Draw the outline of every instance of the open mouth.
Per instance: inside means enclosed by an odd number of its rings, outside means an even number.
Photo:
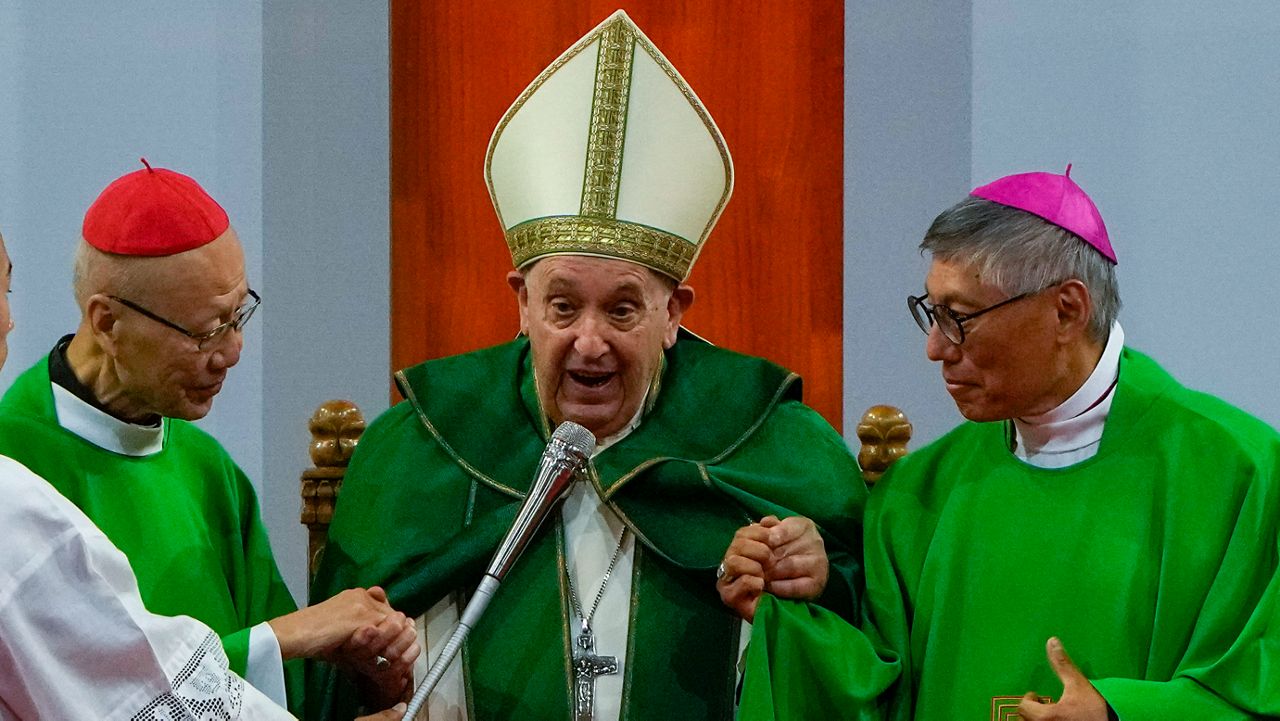
[[[616,374],[611,372],[573,371],[568,371],[569,377],[576,383],[588,388],[598,388],[608,383]]]

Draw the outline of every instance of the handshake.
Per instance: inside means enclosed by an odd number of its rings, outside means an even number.
[[[324,601],[268,621],[279,643],[283,659],[316,658],[334,663],[357,681],[367,704],[375,708],[386,708],[403,700],[412,692],[412,667],[420,652],[414,621],[391,607],[383,589],[376,587],[348,589]]]

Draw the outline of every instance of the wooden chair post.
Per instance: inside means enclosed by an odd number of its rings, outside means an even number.
[[[858,460],[864,479],[868,485],[874,484],[893,463],[907,453],[907,445],[911,438],[913,428],[903,412],[896,407],[885,405],[875,405],[868,409],[857,426],[856,433],[861,442],[861,449],[858,455]]]
[[[301,496],[302,500],[301,523],[309,528],[308,581],[313,577],[326,542],[328,530],[348,464],[365,427],[364,417],[356,404],[343,400],[330,400],[319,406],[308,423],[311,436],[310,455],[313,465],[301,474]]]

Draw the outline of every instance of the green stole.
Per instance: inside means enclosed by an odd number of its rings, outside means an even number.
[[[739,621],[718,602],[711,574],[737,528],[764,514],[802,512],[824,522],[823,504],[844,512],[862,506],[863,489],[824,494],[815,483],[847,483],[857,468],[840,438],[822,421],[827,443],[799,455],[813,456],[812,477],[797,477],[752,459],[753,468],[726,471],[718,466],[765,435],[759,431],[781,403],[799,407],[799,377],[767,362],[716,348],[684,335],[666,354],[660,389],[644,420],[629,436],[595,456],[588,469],[589,480],[637,538],[622,718],[732,718]],[[396,453],[414,436],[444,452],[453,467],[391,470],[378,467],[380,492],[368,494],[372,504],[425,502],[395,495],[422,476],[466,486],[465,503],[440,502],[455,509],[452,517],[432,516],[431,521],[457,530],[434,548],[410,550],[379,540],[381,575],[352,572],[361,561],[344,557],[341,525],[357,533],[368,510],[340,505],[316,587],[328,594],[353,581],[384,583],[396,608],[417,617],[458,588],[473,589],[520,505],[550,433],[534,387],[528,341],[522,338],[502,346],[425,363],[396,374],[419,428],[407,431],[407,418],[387,419],[399,443],[376,436],[372,449],[362,440],[359,452]],[[570,616],[560,524],[546,524],[524,552],[463,648],[471,719],[570,718],[572,681]],[[851,573],[838,574],[832,604],[845,614],[852,613]],[[851,539],[857,519],[830,519]],[[346,483],[364,485],[359,462],[354,461]],[[849,546],[829,535],[828,546],[838,555]],[[319,693],[334,694],[334,684],[321,677]],[[802,449],[770,448],[779,458]],[[624,649],[596,649],[603,655],[620,655]]]

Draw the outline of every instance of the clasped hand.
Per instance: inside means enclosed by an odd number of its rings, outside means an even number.
[[[829,569],[824,543],[814,523],[808,518],[794,516],[781,520],[771,514],[752,524],[738,529],[726,551],[723,561],[724,574],[715,582],[722,601],[738,615],[749,622],[753,621],[760,596],[766,592],[781,598],[808,600],[818,597],[826,587]]]
[[[324,601],[270,621],[281,648],[283,658],[320,658],[334,663],[356,678],[369,704],[375,707],[387,707],[404,698],[412,688],[412,667],[420,652],[414,621],[392,608],[383,589],[375,586],[368,589],[348,589]]]

